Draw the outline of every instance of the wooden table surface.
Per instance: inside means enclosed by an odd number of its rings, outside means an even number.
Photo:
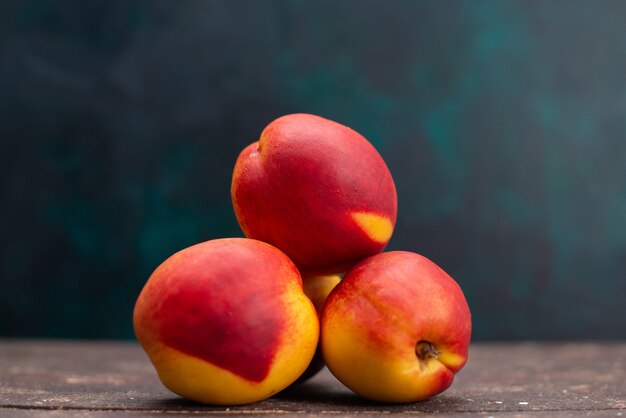
[[[237,415],[254,416],[282,415],[309,416],[343,416],[418,415],[431,414],[443,417],[590,416],[613,417],[626,416],[626,343],[522,343],[472,344],[468,365],[458,375],[451,389],[432,399],[411,404],[393,405],[370,402],[358,397],[344,387],[325,370],[310,381],[262,402],[236,407],[211,407],[187,401],[166,390],[160,383],[149,361],[136,343],[122,342],[27,340],[0,340],[0,417],[59,417],[162,416],[188,415],[229,416]]]

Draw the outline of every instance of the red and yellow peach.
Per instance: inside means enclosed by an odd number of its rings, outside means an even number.
[[[300,275],[294,264],[279,250],[265,243],[250,239],[234,238],[213,240],[192,246],[171,256],[154,271],[138,298],[134,312],[134,325],[136,336],[154,365],[163,384],[172,391],[186,398],[204,403],[227,405],[247,403],[264,399],[285,388],[297,379],[309,365],[317,346],[319,333],[319,322],[314,306],[304,294]]]
[[[295,262],[302,274],[311,275],[343,272],[364,258],[382,251],[390,239],[396,222],[397,198],[394,182],[384,161],[372,145],[361,135],[348,127],[321,117],[307,114],[293,114],[278,118],[266,127],[258,140],[244,149],[239,156],[234,169],[231,190],[231,195],[237,219],[246,236],[272,244],[283,251]]]
[[[425,399],[444,391],[452,384],[454,376],[465,364],[471,335],[471,315],[463,293],[455,281],[432,261],[415,253],[397,251],[379,254],[366,259],[351,269],[329,296],[324,306],[321,320],[322,326],[321,344],[325,361],[331,372],[351,390],[369,399],[390,402],[407,402]]]

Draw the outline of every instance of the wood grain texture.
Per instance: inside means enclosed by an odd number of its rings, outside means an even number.
[[[0,417],[66,416],[73,417],[108,417],[123,414],[134,416],[206,414],[213,416],[228,415],[265,416],[272,414],[303,416],[342,415],[376,416],[382,414],[436,414],[440,416],[567,416],[626,416],[626,343],[517,343],[475,344],[471,347],[469,364],[458,376],[452,388],[443,394],[427,401],[404,405],[391,405],[369,402],[356,396],[337,381],[326,370],[310,381],[263,402],[230,408],[206,406],[186,401],[167,391],[160,383],[146,356],[136,343],[38,340],[0,340]]]

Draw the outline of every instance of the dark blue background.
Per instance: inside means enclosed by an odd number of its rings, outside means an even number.
[[[399,219],[390,248],[418,251],[442,265],[464,288],[474,315],[475,339],[626,338],[626,1],[521,1],[22,1],[0,1],[0,229],[1,235],[0,336],[132,337],[132,305],[149,273],[172,252],[206,239],[241,235],[228,197],[232,167],[240,149],[256,139],[265,125],[282,114],[307,111],[337,120],[364,134],[381,152],[396,179],[399,195]]]

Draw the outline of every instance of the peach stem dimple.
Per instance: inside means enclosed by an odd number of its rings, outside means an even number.
[[[417,357],[421,360],[435,359],[442,353],[436,349],[430,342],[424,340],[420,340],[416,345],[415,350]]]

